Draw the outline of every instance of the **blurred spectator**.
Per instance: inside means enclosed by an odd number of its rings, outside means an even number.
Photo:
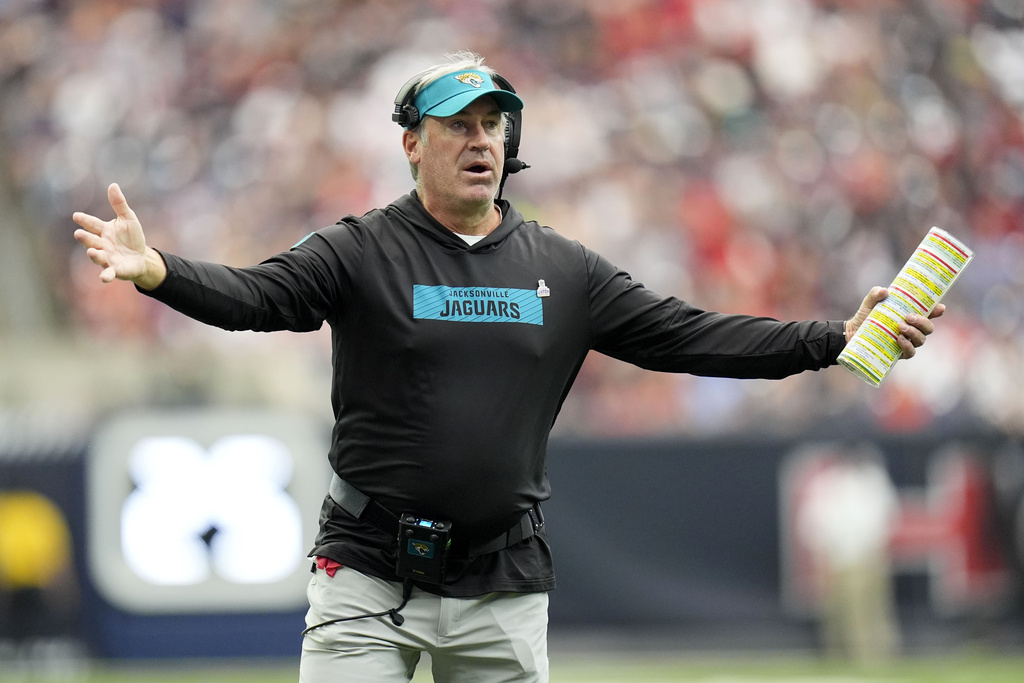
[[[845,658],[864,665],[878,664],[894,657],[899,645],[899,630],[896,622],[889,550],[889,543],[898,508],[897,494],[879,454],[864,447],[838,450],[837,455],[809,484],[805,501],[798,511],[797,532],[819,568],[821,580],[820,608],[823,642],[830,656]]]
[[[392,200],[413,187],[390,115],[393,96],[407,74],[457,48],[476,49],[512,81],[528,101],[521,156],[534,167],[510,181],[506,193],[533,219],[554,225],[630,271],[648,274],[647,286],[706,308],[792,319],[833,317],[858,305],[847,295],[890,280],[931,225],[951,230],[979,254],[950,295],[949,322],[917,361],[899,366],[877,391],[838,370],[794,382],[712,382],[643,373],[604,358],[587,361],[556,430],[591,435],[804,428],[842,413],[854,427],[909,428],[968,420],[1024,431],[1024,400],[1011,378],[1024,371],[1024,6],[1017,0],[915,3],[793,0],[525,0],[302,2],[144,0],[61,3],[21,0],[0,6],[0,187],[16,198],[20,217],[0,229],[23,232],[30,249],[1,251],[0,266],[14,259],[33,264],[39,280],[51,284],[69,333],[99,340],[126,335],[186,352],[238,354],[238,336],[214,336],[135,297],[128,286],[96,288],[71,257],[71,210],[102,211],[106,184],[120,182],[157,242],[186,255],[238,265],[252,263],[289,246],[314,229]],[[274,339],[268,346],[299,345],[312,367],[327,363],[328,343]],[[3,291],[0,312],[26,305],[17,291]]]
[[[78,604],[78,589],[73,567],[70,533],[63,515],[50,499],[32,490],[0,490],[0,670],[33,678],[60,680],[74,676],[80,667],[81,647],[70,638],[71,630],[77,626]]]

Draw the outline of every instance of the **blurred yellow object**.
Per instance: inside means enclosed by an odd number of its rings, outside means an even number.
[[[8,590],[23,588],[45,588],[70,563],[71,557],[70,535],[63,514],[53,502],[41,494],[29,491],[0,492],[0,586]]]

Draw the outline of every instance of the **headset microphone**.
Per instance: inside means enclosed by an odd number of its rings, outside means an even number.
[[[522,110],[506,113],[505,150],[506,159],[503,165],[501,179],[496,197],[499,201],[502,196],[505,183],[509,175],[514,174],[530,166],[517,158],[519,151],[522,121]],[[498,86],[513,93],[516,92],[513,86],[503,77],[494,73],[493,80]]]
[[[516,158],[511,158],[505,160],[503,171],[506,174],[513,174],[530,167],[531,166]]]

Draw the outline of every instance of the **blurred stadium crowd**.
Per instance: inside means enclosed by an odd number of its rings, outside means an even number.
[[[646,373],[592,353],[558,422],[559,432],[584,435],[705,434],[751,429],[806,430],[822,423],[907,431],[942,425],[979,425],[1024,433],[1024,38],[1024,0],[279,0],[10,0],[0,3],[0,190],[3,196],[0,267],[8,271],[0,303],[0,334],[9,339],[41,332],[119,346],[123,353],[195,355],[213,368],[261,345],[290,368],[287,395],[310,395],[326,408],[330,345],[324,335],[272,335],[272,341],[203,328],[137,295],[125,282],[104,286],[71,236],[75,209],[108,216],[104,188],[119,181],[156,247],[202,259],[247,266],[288,247],[312,230],[393,200],[413,187],[390,112],[395,93],[410,75],[458,48],[479,51],[525,98],[522,158],[533,167],[509,180],[505,193],[526,215],[590,246],[660,293],[677,295],[703,308],[792,319],[849,317],[872,284],[888,284],[930,226],[938,225],[973,247],[978,257],[948,298],[951,310],[917,360],[902,364],[877,391],[838,368],[778,382],[720,380]],[[142,392],[153,401],[210,400],[217,390],[201,385],[176,387]]]

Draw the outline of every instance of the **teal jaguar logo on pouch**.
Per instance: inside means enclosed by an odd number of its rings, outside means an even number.
[[[407,552],[410,554],[426,558],[432,558],[434,554],[434,544],[424,541],[410,539],[408,545]]]

